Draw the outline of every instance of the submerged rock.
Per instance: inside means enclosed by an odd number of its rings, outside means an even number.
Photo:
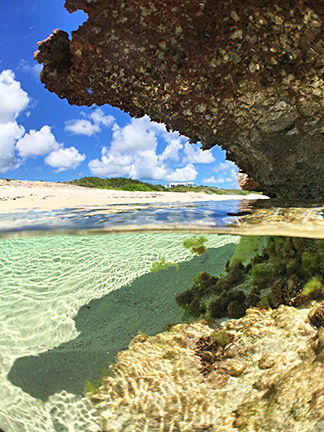
[[[50,38],[40,44],[34,58],[45,66],[40,77],[48,90],[76,105],[109,104],[118,107],[136,117],[148,114],[152,120],[165,123],[167,127],[189,137],[192,143],[200,141],[205,150],[219,144],[226,150],[228,159],[234,161],[267,195],[288,198],[323,198],[324,120],[323,90],[324,54],[323,22],[324,10],[319,0],[297,0],[293,2],[254,0],[242,5],[240,1],[199,1],[167,0],[158,2],[147,0],[124,1],[94,0],[66,0],[65,6],[71,12],[81,8],[89,15],[88,21],[72,34],[72,39],[68,44],[67,33],[55,31]]]
[[[314,326],[319,327],[324,327],[324,302],[323,302],[313,311],[311,312],[309,317],[310,321]]]
[[[282,305],[277,310],[261,311],[251,308],[242,319],[223,322],[217,332],[202,322],[174,326],[167,332],[153,336],[140,335],[131,342],[129,349],[119,354],[117,363],[111,367],[111,375],[103,379],[103,383],[98,392],[92,395],[105,431],[139,431],[209,431],[222,432],[235,430],[248,431],[309,431],[318,430],[324,422],[324,363],[321,359],[323,336],[312,326],[307,318],[308,309],[298,309]]]

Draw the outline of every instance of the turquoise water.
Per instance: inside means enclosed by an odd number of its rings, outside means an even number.
[[[85,382],[89,380],[94,382],[101,376],[103,368],[107,367],[115,359],[118,352],[126,348],[131,340],[139,331],[154,334],[160,332],[167,322],[181,322],[181,313],[174,300],[174,296],[191,284],[194,277],[199,269],[214,272],[222,271],[229,256],[233,253],[238,237],[223,235],[208,235],[208,253],[202,257],[194,257],[181,245],[187,234],[128,233],[104,235],[57,235],[2,239],[0,251],[1,274],[0,287],[0,346],[1,366],[0,377],[2,384],[0,388],[0,426],[7,432],[32,431],[84,431],[97,430],[92,406],[84,395]],[[162,257],[180,264],[179,272],[174,268],[156,273],[149,272],[152,263]]]
[[[66,432],[97,432],[101,430],[93,407],[83,390],[87,381],[96,382],[105,368],[115,361],[118,352],[125,349],[139,331],[152,335],[160,333],[166,324],[181,322],[182,313],[173,297],[192,285],[192,280],[200,270],[216,275],[223,272],[227,261],[233,254],[240,237],[227,233],[246,234],[276,234],[291,233],[298,236],[324,238],[324,208],[317,204],[306,207],[299,206],[260,204],[256,206],[246,200],[185,205],[137,206],[117,212],[114,206],[93,210],[70,209],[39,213],[4,214],[0,216],[1,237],[0,242],[0,379],[0,428],[7,432]],[[194,232],[207,232],[207,255],[195,256],[182,246],[182,241]],[[174,267],[155,273],[150,272],[151,264],[161,258],[179,264],[179,271]]]

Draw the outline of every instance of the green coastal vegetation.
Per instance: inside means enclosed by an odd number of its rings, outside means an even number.
[[[68,184],[72,184],[85,187],[101,189],[111,189],[129,191],[142,191],[146,192],[163,191],[167,191],[168,189],[161,185],[156,185],[146,182],[142,182],[138,180],[134,180],[130,178],[119,177],[111,178],[87,177],[66,182]]]
[[[68,184],[72,184],[85,187],[93,188],[122,190],[126,191],[163,192],[204,192],[210,194],[214,194],[223,195],[230,194],[247,195],[251,193],[251,191],[247,191],[232,189],[220,189],[215,187],[205,186],[196,186],[194,187],[179,185],[168,188],[159,184],[153,184],[129,178],[120,177],[110,178],[88,177],[83,177],[83,178],[65,182]]]

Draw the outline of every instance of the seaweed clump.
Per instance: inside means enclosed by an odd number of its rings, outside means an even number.
[[[268,261],[272,266],[272,271],[270,281],[271,290],[269,296],[270,303],[272,307],[277,307],[282,304],[289,305],[298,305],[314,298],[318,298],[323,295],[324,275],[324,241],[316,239],[281,237],[269,237],[267,244]]]
[[[235,290],[231,288],[239,285],[244,282],[248,270],[242,263],[237,263],[232,268],[228,268],[225,276],[218,277],[212,276],[206,272],[198,273],[193,282],[193,286],[182,292],[175,297],[177,304],[184,309],[183,319],[202,316],[213,319],[227,316],[233,318],[238,318],[243,316],[247,306],[245,293],[241,290]]]
[[[185,310],[184,319],[202,317],[212,320],[225,317],[238,318],[244,316],[246,309],[250,307],[269,308],[276,308],[283,304],[297,306],[312,299],[320,299],[324,294],[324,241],[304,238],[278,237],[271,236],[266,238],[266,244],[263,238],[242,238],[233,257],[226,265],[226,269],[223,275],[216,277],[204,272],[198,273],[191,287],[176,296],[176,303]],[[246,254],[243,253],[246,246]],[[251,257],[253,251],[255,255]]]
[[[201,235],[199,237],[193,236],[188,238],[183,241],[183,247],[190,250],[191,253],[200,256],[204,255],[207,251],[205,244],[207,242],[207,238],[205,236]]]
[[[223,360],[227,346],[232,343],[234,338],[233,335],[223,330],[224,331],[214,331],[211,335],[205,336],[201,336],[198,340],[195,345],[195,355],[198,356],[201,362],[200,372],[206,377],[208,375],[214,370],[214,364],[218,361]]]
[[[177,263],[171,262],[167,262],[164,257],[161,257],[160,259],[152,263],[150,270],[152,272],[156,272],[162,270],[164,270],[170,267],[174,267],[178,270],[179,270],[179,266]]]

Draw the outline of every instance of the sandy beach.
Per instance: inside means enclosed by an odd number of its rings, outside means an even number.
[[[69,184],[38,181],[4,180],[0,178],[0,212],[15,212],[29,210],[37,210],[41,211],[77,207],[87,208],[97,206],[117,204],[129,204],[171,202],[215,201],[247,199],[254,199],[267,198],[259,194],[239,195],[225,195],[207,194],[203,192],[188,192],[184,193],[174,192],[144,192],[134,191],[134,192],[104,189],[96,189],[77,186]]]

